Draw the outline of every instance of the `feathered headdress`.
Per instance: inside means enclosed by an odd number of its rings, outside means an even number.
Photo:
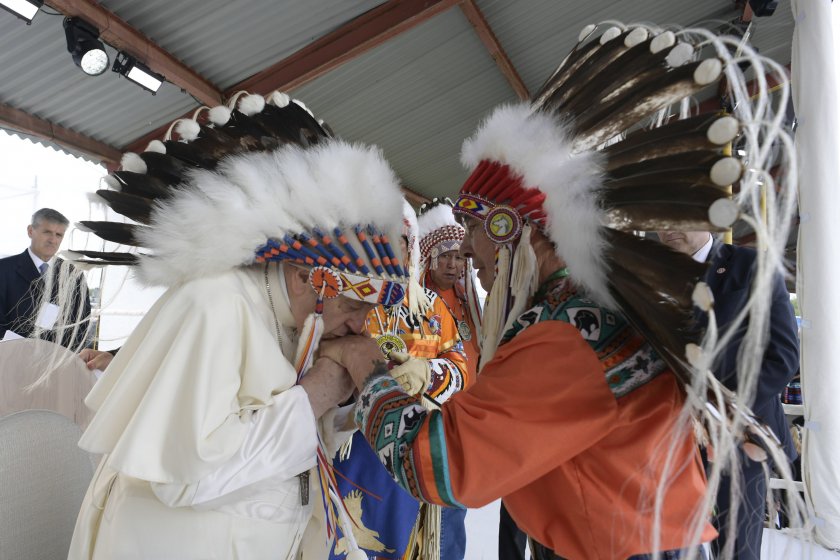
[[[83,222],[79,225],[106,240],[147,250],[135,253],[76,251],[82,264],[139,264],[139,277],[147,283],[166,286],[256,263],[280,260],[313,267],[313,288],[329,297],[341,295],[373,303],[392,305],[402,300],[409,273],[392,243],[400,234],[401,199],[397,179],[378,149],[341,142],[300,103],[276,92],[266,99],[257,95],[240,95],[233,99],[230,106],[199,110],[195,120],[185,119],[174,122],[166,141],[153,141],[143,154],[125,154],[121,169],[105,179],[110,188],[96,191],[108,206],[138,223]],[[355,196],[361,184],[374,199]]]
[[[530,242],[533,227],[551,239],[558,257],[567,265],[570,279],[599,304],[619,310],[678,375],[689,395],[688,409],[717,426],[716,452],[730,453],[732,437],[754,439],[773,453],[775,436],[757,423],[741,398],[729,393],[709,374],[711,360],[723,346],[707,336],[701,352],[693,323],[694,304],[711,313],[712,297],[702,278],[705,266],[660,244],[635,235],[639,231],[724,231],[740,218],[754,227],[763,253],[759,263],[750,330],[766,318],[768,278],[779,272],[795,194],[795,166],[789,155],[792,144],[771,101],[765,76],[769,74],[786,87],[786,73],[777,64],[758,56],[738,39],[717,37],[705,30],[664,31],[644,26],[626,27],[612,23],[584,28],[575,47],[529,103],[498,107],[463,145],[462,162],[470,173],[456,202],[454,212],[482,221],[487,236],[497,244],[495,280],[485,307],[481,362],[489,362],[505,330],[525,309],[537,286],[536,258]],[[669,109],[706,88],[726,91],[735,102],[733,115],[705,115],[669,120]],[[766,223],[757,219],[762,188],[770,209]],[[776,204],[775,176],[784,178],[786,188]],[[754,88],[746,87],[746,66],[758,77]],[[758,361],[753,360],[745,377],[754,380]],[[782,87],[780,107],[787,106],[787,88]],[[729,154],[734,141],[743,160]],[[730,184],[739,192],[737,200],[730,199]],[[759,334],[750,343],[761,345]]]
[[[456,221],[452,212],[453,202],[447,198],[443,199],[436,198],[420,207],[418,220],[420,255],[421,265],[424,271],[437,268],[437,259],[440,255],[449,251],[458,251],[464,236],[464,228]]]
[[[341,141],[301,103],[277,91],[266,98],[241,92],[227,106],[199,109],[193,118],[175,121],[163,142],[154,140],[143,154],[125,154],[121,169],[105,179],[110,188],[96,191],[108,206],[136,223],[84,222],[80,225],[103,239],[141,249],[135,253],[76,251],[77,262],[90,265],[119,264],[139,265],[139,275],[146,283],[169,286],[243,266],[278,260],[310,268],[309,281],[317,296],[315,309],[307,318],[300,334],[295,364],[299,380],[311,366],[323,329],[323,299],[341,296],[376,304],[393,306],[403,301],[410,272],[396,244],[402,232],[402,200],[396,176],[378,149]],[[338,519],[345,523],[345,535],[351,534],[342,505],[332,509],[331,502],[340,500],[323,446],[318,449],[318,463],[327,516],[327,531],[331,537]]]

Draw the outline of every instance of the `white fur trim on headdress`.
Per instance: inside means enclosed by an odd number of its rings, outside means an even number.
[[[145,151],[150,152],[154,152],[164,154],[166,154],[166,148],[164,144],[159,140],[151,140],[147,146]]]
[[[221,105],[211,108],[208,112],[208,120],[216,126],[223,126],[230,120],[231,114],[231,110],[225,106]]]
[[[439,204],[423,214],[418,219],[419,237],[421,240],[437,230],[446,226],[454,226],[458,228],[463,229],[461,225],[456,221],[452,211],[452,207],[446,204]]]
[[[104,185],[112,190],[121,191],[121,185],[116,178],[109,174],[104,176],[99,179]]]
[[[486,119],[476,133],[463,144],[461,162],[471,171],[483,160],[490,160],[509,165],[513,172],[522,176],[525,188],[536,188],[547,194],[543,207],[547,217],[545,231],[555,246],[557,255],[567,263],[571,279],[585,290],[602,305],[610,306],[614,304],[607,286],[607,269],[604,261],[605,241],[602,228],[602,213],[599,209],[596,192],[601,183],[602,171],[602,157],[594,152],[573,153],[571,148],[570,127],[545,112],[533,112],[529,104],[523,104],[500,106]]]
[[[264,98],[262,96],[255,94],[251,94],[242,97],[239,103],[238,110],[247,116],[251,116],[261,112],[264,108],[266,103]]]
[[[192,141],[199,137],[200,127],[198,123],[191,119],[180,119],[175,126],[174,130],[182,141]]]
[[[147,165],[138,154],[131,152],[127,152],[122,155],[121,162],[120,161],[122,170],[141,174],[145,174],[147,171]]]
[[[439,204],[418,218],[417,223],[420,240],[442,228],[449,226],[454,227],[462,231],[464,228],[455,220],[455,216],[452,212],[452,207],[446,204]]]
[[[275,151],[237,155],[222,162],[215,171],[197,170],[190,175],[184,187],[169,199],[160,203],[152,213],[151,227],[140,235],[142,244],[153,252],[154,256],[141,258],[140,277],[150,284],[171,285],[253,263],[255,250],[269,239],[310,231],[316,227],[330,233],[334,227],[349,228],[358,224],[372,224],[395,241],[400,235],[402,197],[396,176],[384,159],[379,149],[333,140],[309,149],[286,146]],[[360,196],[359,185],[364,185],[366,196]]]
[[[275,90],[268,96],[267,101],[269,103],[280,108],[286,107],[290,103],[291,99],[287,94],[278,90]]]

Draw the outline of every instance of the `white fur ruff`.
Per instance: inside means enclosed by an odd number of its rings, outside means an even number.
[[[597,193],[602,177],[602,157],[594,152],[573,153],[571,147],[570,127],[549,114],[533,111],[528,103],[500,106],[484,121],[476,133],[463,144],[461,162],[471,171],[483,160],[490,160],[509,165],[514,172],[522,176],[526,187],[538,188],[547,195],[543,206],[547,216],[546,232],[555,246],[557,254],[569,267],[570,278],[604,306],[614,305],[607,286],[608,273],[604,258],[606,244],[602,232],[603,215],[598,205]]]
[[[142,258],[139,273],[141,279],[149,284],[169,286],[253,263],[255,250],[269,239],[319,228],[330,234],[335,227],[348,228],[357,225],[374,225],[393,239],[398,239],[401,231],[402,199],[395,174],[385,161],[379,149],[335,140],[308,150],[287,146],[273,152],[243,154],[224,160],[215,171],[200,170],[193,173],[175,196],[159,204],[152,213],[152,227],[142,234],[141,242],[152,251],[152,256]]]
[[[456,221],[451,207],[446,204],[439,204],[420,216],[418,220],[419,237],[421,240],[430,234],[446,226],[462,227]]]

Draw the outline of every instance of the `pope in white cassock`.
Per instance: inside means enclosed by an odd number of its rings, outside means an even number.
[[[393,305],[403,297],[408,272],[389,242],[401,233],[401,200],[397,180],[377,149],[340,142],[300,104],[276,92],[267,98],[251,95],[233,101],[235,111],[221,106],[210,111],[209,122],[181,121],[174,127],[176,139],[153,143],[144,154],[125,156],[122,169],[107,178],[115,189],[100,193],[112,208],[145,225],[87,222],[87,226],[106,239],[121,235],[142,249],[139,257],[82,251],[83,262],[136,264],[144,282],[169,287],[128,340],[85,401],[96,413],[79,446],[103,456],[78,516],[70,559],[247,559],[324,558],[343,515],[330,505],[329,490],[320,484],[327,469],[316,457],[330,458],[350,433],[349,407],[337,407],[351,396],[352,383],[342,366],[316,355],[318,340],[362,332],[367,313],[377,304]]]

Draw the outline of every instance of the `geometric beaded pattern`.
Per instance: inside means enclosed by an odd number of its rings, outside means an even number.
[[[458,225],[447,225],[436,229],[425,236],[421,239],[419,244],[420,248],[420,263],[425,262],[432,255],[432,250],[440,244],[448,241],[455,242],[459,245],[463,240],[465,233],[464,228]]]
[[[403,299],[409,276],[407,267],[401,264],[393,249],[387,236],[372,227],[355,226],[352,232],[364,251],[361,256],[349,242],[345,232],[336,227],[330,235],[318,229],[293,235],[286,235],[281,239],[269,239],[255,251],[255,262],[286,261],[312,267],[327,267],[340,274],[341,281],[341,295],[362,301],[384,305],[395,305]]]
[[[574,326],[595,352],[604,369],[605,381],[616,398],[622,397],[645,384],[667,370],[666,364],[653,349],[622,317],[597,305],[592,301],[579,296],[565,279],[561,279],[546,292],[545,298],[519,316],[504,335],[501,344],[507,342],[530,326],[548,320],[562,321]]]

